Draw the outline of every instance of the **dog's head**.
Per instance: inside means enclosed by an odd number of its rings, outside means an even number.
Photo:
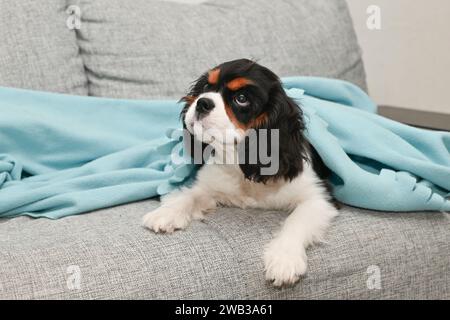
[[[287,96],[282,87],[280,80],[273,72],[251,60],[241,59],[223,63],[203,74],[192,86],[189,93],[181,99],[186,103],[181,114],[184,127],[197,139],[206,144],[214,145],[231,143],[245,145],[245,150],[261,145],[249,142],[249,132],[253,131],[257,133],[263,129],[267,130],[263,138],[267,140],[268,152],[278,155],[278,169],[276,173],[268,175],[261,174],[261,169],[268,164],[263,164],[259,156],[255,164],[250,161],[240,161],[240,167],[246,178],[258,182],[265,182],[271,179],[277,179],[281,178],[290,180],[297,176],[302,170],[308,144],[303,135],[304,125],[301,110],[297,104]],[[271,131],[277,131],[277,142],[273,144]],[[274,146],[278,148],[277,153],[272,150]],[[261,135],[257,134],[257,139],[261,139]]]

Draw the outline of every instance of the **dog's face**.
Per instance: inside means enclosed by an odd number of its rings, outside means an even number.
[[[223,137],[231,136],[238,141],[243,139],[248,129],[260,127],[268,121],[268,113],[270,94],[271,90],[282,90],[277,76],[267,69],[249,60],[236,60],[221,64],[201,76],[194,84],[189,95],[184,98],[187,103],[184,111],[184,123],[187,129],[198,138],[206,139],[197,134],[200,130],[204,131],[217,132],[214,138],[223,142]],[[203,141],[208,143],[211,141]]]
[[[249,131],[257,131],[263,129],[279,131],[277,145],[279,152],[279,169],[276,174],[265,176],[261,175],[260,170],[263,166],[260,162],[254,163],[241,163],[240,167],[247,178],[261,183],[273,178],[293,179],[302,169],[302,163],[306,153],[305,149],[307,143],[302,134],[304,127],[300,108],[287,96],[283,89],[279,78],[270,70],[252,61],[245,59],[241,59],[223,63],[203,74],[192,86],[189,93],[181,100],[186,102],[181,114],[184,127],[197,139],[206,144],[229,144],[244,143],[248,137]]]

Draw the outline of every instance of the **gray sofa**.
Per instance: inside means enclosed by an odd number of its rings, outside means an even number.
[[[195,222],[186,230],[170,235],[154,234],[140,226],[141,216],[158,205],[157,198],[52,221],[25,217],[0,220],[0,298],[49,299],[81,298],[88,299],[129,298],[218,299],[367,299],[420,299],[450,299],[450,220],[448,214],[425,212],[410,213],[376,212],[344,206],[327,235],[326,242],[308,249],[309,271],[294,288],[276,289],[265,282],[261,257],[263,248],[286,215],[281,212],[222,208],[203,222]],[[254,58],[280,75],[315,75],[346,79],[366,89],[364,70],[360,52],[345,1],[313,0],[231,0],[223,1],[139,0],[127,1],[111,0],[49,1],[11,0],[2,2],[0,10],[0,85],[72,94],[141,99],[164,98],[179,98],[201,72],[223,61],[241,57]],[[77,6],[67,14],[69,5]]]

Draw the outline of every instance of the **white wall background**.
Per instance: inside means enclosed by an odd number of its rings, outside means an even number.
[[[442,112],[450,114],[450,0],[347,0],[364,57],[370,94],[378,104],[422,110]],[[369,16],[366,12],[369,5],[378,5],[381,10],[381,30],[369,30],[366,23]]]

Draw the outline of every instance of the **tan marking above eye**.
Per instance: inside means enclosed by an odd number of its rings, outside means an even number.
[[[238,77],[228,82],[226,86],[227,86],[227,88],[233,91],[239,90],[247,85],[254,83],[249,79],[244,77]]]
[[[213,85],[217,84],[219,77],[220,73],[220,69],[216,68],[217,69],[210,70],[208,74],[208,82]]]

